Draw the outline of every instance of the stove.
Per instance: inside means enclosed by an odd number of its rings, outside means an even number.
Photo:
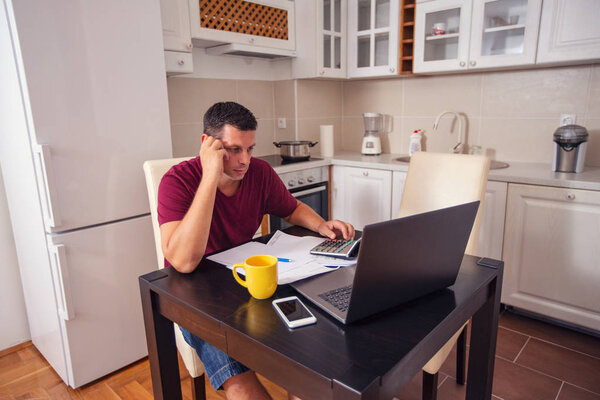
[[[294,164],[309,162],[314,161],[322,161],[322,158],[312,157],[308,157],[310,158],[305,160],[291,161],[284,161],[280,155],[274,155],[269,155],[257,157],[258,158],[268,162],[273,168],[280,166]]]

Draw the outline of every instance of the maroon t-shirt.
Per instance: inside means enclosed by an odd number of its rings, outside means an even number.
[[[251,158],[250,165],[237,191],[233,196],[229,197],[217,189],[206,253],[211,253],[221,249],[238,245],[251,239],[256,232],[265,214],[271,214],[282,218],[290,215],[294,210],[297,204],[296,199],[292,196],[276,173],[268,163],[256,158]],[[158,219],[159,225],[168,222],[182,220],[191,205],[202,176],[201,158],[197,157],[174,166],[164,175],[159,186],[158,199]],[[165,260],[165,266],[171,265]]]

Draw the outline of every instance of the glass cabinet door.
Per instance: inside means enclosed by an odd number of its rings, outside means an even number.
[[[350,0],[349,5],[349,77],[388,75],[395,75],[397,70],[399,11],[399,0]]]
[[[346,13],[345,2],[341,0],[323,0],[319,2],[320,14],[319,23],[322,28],[321,40],[319,44],[319,63],[320,67],[319,72],[319,76],[338,77],[346,77],[346,38],[345,34],[346,28]]]
[[[414,72],[426,72],[459,69],[467,67],[470,31],[471,2],[438,0],[418,4],[416,9],[415,36]]]
[[[490,0],[482,2],[474,2],[473,11],[473,21],[469,61],[469,68],[473,68],[533,64],[535,60],[540,12],[541,12],[541,0]]]

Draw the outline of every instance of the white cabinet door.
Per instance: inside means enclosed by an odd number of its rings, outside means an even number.
[[[399,0],[349,0],[348,11],[348,77],[356,77],[398,75],[398,47],[400,14],[399,9]]]
[[[209,47],[227,43],[234,43],[252,46],[295,51],[295,27],[294,2],[289,0],[246,0],[243,7],[236,8],[228,5],[226,1],[206,0],[189,0],[191,35],[197,47]]]
[[[435,72],[534,64],[541,6],[541,0],[491,0],[483,1],[461,0],[436,0],[418,4],[416,8],[414,73]],[[439,28],[434,31],[434,25]]]
[[[576,61],[600,59],[600,25],[598,21],[600,14],[599,9],[600,5],[597,0],[544,0],[542,11],[537,58],[537,63],[558,63],[568,61]]]
[[[336,218],[338,217],[354,225],[355,228],[362,230],[365,225],[390,219],[391,215],[391,204],[392,172],[388,171],[372,169],[348,167],[341,167],[341,177],[343,181],[343,191],[338,191],[334,190],[334,196],[338,196],[339,201],[343,203],[342,211],[343,215],[336,214]],[[337,175],[335,172],[333,178],[340,178],[339,170]],[[340,167],[333,167],[337,170]]]
[[[392,176],[392,192],[391,217],[392,219],[397,218],[399,211],[404,187],[407,174],[407,172],[393,171]]]
[[[169,51],[184,52],[191,52],[193,47],[191,39],[188,0],[160,0],[161,17],[163,34],[164,49]]]
[[[295,11],[297,35],[300,39],[296,44],[296,57],[292,59],[292,71],[294,79],[318,77],[331,78],[345,78],[347,61],[346,52],[346,40],[347,0],[305,0],[295,4]]]
[[[508,184],[504,182],[488,181],[483,205],[483,209],[478,246],[478,255],[498,259],[502,259],[502,251],[504,232],[505,211],[506,205],[507,188]]]
[[[502,293],[503,303],[595,330],[600,331],[600,273],[599,265],[600,254],[600,192],[514,184],[509,184],[508,191],[506,225],[504,240],[504,255],[505,266]]]

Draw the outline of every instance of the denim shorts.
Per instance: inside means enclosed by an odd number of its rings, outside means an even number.
[[[225,353],[208,343],[202,340],[185,329],[180,327],[183,336],[186,342],[195,349],[204,366],[205,372],[212,386],[215,390],[219,390],[224,382],[228,379],[236,375],[249,371],[249,368],[235,360]]]

